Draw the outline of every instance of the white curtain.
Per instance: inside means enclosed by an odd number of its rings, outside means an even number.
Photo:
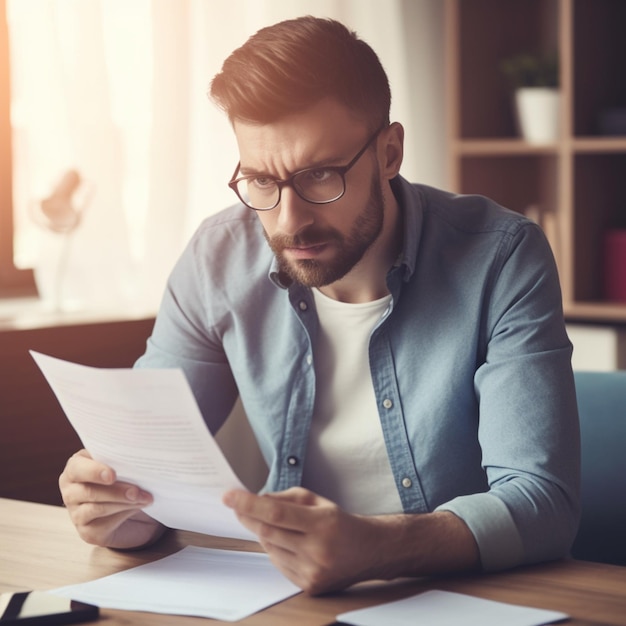
[[[225,57],[259,28],[286,18],[307,14],[337,18],[358,32],[378,53],[390,77],[393,97],[392,118],[403,122],[410,138],[403,173],[410,178],[437,185],[445,184],[442,107],[441,4],[438,0],[233,0],[7,0],[11,44],[14,145],[14,196],[16,231],[16,262],[23,267],[34,267],[43,297],[54,297],[54,286],[61,277],[61,306],[104,311],[153,312],[157,306],[169,271],[194,229],[204,217],[234,202],[235,197],[225,185],[239,157],[228,121],[205,97],[211,77],[218,72]],[[77,170],[85,183],[80,190],[87,199],[82,221],[72,234],[59,234],[41,227],[40,206],[67,170]],[[80,195],[73,199],[79,209]]]

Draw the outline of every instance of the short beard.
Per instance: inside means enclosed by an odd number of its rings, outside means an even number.
[[[370,195],[364,210],[357,218],[349,234],[345,237],[335,229],[319,230],[314,226],[293,237],[278,235],[266,238],[278,261],[280,270],[293,280],[305,286],[317,288],[334,283],[350,272],[360,261],[366,252],[379,237],[383,229],[385,204],[380,180],[373,176],[370,189]],[[319,242],[330,242],[335,244],[338,254],[330,263],[323,263],[313,259],[298,260],[292,263],[284,258],[284,249],[296,246],[311,246]]]

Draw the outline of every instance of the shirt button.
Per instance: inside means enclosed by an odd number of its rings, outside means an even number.
[[[298,305],[301,311],[305,311],[308,310],[308,305],[306,301],[302,300],[303,301],[300,301]]]
[[[408,477],[406,477],[402,479],[402,486],[406,488],[410,488],[412,486],[412,482],[410,478]]]
[[[287,463],[291,466],[297,466],[299,462],[298,458],[295,456],[289,456],[287,459]]]
[[[384,408],[388,409],[392,408],[393,404],[393,402],[391,399],[387,398],[385,398],[382,403]]]
[[[306,363],[309,365],[311,365],[312,361],[313,360],[311,355],[310,354],[306,356]]]

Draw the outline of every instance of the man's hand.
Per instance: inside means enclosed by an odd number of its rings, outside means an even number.
[[[225,504],[233,508],[242,523],[258,536],[260,543],[276,566],[293,582],[305,591],[314,594],[344,588],[361,578],[364,570],[369,571],[372,565],[370,561],[378,559],[368,550],[374,539],[371,525],[364,516],[349,515],[332,502],[302,488],[293,488],[283,492],[260,496],[242,491],[231,491],[224,495]]]
[[[86,450],[80,450],[69,459],[59,479],[59,485],[63,501],[78,532],[82,539],[91,544],[123,549],[140,547],[151,543],[160,537],[166,529],[159,523],[140,510],[152,502],[152,496],[134,485],[117,481],[114,470],[106,465],[95,461]]]
[[[401,576],[421,575],[476,568],[479,564],[478,550],[474,538],[464,522],[450,512],[408,515],[403,514],[393,515],[367,516],[348,514],[330,501],[302,488],[293,488],[283,492],[260,496],[237,490],[224,494],[224,503],[234,509],[241,522],[254,533],[274,564],[295,584],[312,595],[342,589],[357,582],[372,579],[389,579]]]

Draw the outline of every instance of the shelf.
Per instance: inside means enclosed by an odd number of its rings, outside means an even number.
[[[561,142],[546,144],[531,144],[521,139],[511,138],[461,139],[451,142],[451,150],[459,156],[488,155],[539,155],[554,154],[564,150],[579,153],[626,153],[626,136],[612,137],[585,136],[583,137],[567,137]]]
[[[588,136],[584,137],[577,137],[572,140],[572,148],[575,152],[584,153],[618,153],[622,152],[626,153],[626,136],[612,137],[607,137]]]
[[[566,303],[564,306],[564,313],[567,322],[587,322],[591,321],[621,324],[626,324],[626,303],[616,303],[589,301],[591,302],[582,302]]]
[[[544,155],[555,154],[559,149],[559,144],[547,144],[543,145],[531,144],[520,139],[505,138],[499,139],[469,139],[456,141],[452,143],[451,148],[455,153],[461,156],[502,155]]]
[[[605,235],[611,229],[626,229],[626,135],[606,135],[602,117],[604,111],[626,107],[626,37],[622,34],[626,18],[626,0],[446,0],[446,52],[448,146],[451,187],[454,192],[486,195],[506,207],[530,216],[544,228],[558,264],[566,318],[577,321],[626,324],[626,303],[607,301],[605,277],[616,265],[607,266]],[[545,53],[559,51],[561,102],[560,106],[561,138],[547,145],[533,145],[518,137],[511,91],[503,79],[501,60],[524,51]]]

